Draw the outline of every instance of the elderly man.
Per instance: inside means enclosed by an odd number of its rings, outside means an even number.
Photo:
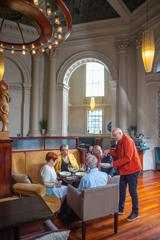
[[[133,221],[139,217],[139,212],[137,187],[138,177],[141,170],[142,169],[141,164],[137,150],[134,141],[128,136],[124,134],[123,134],[122,130],[118,128],[114,128],[112,131],[112,136],[116,139],[117,143],[116,149],[108,151],[107,153],[112,156],[117,160],[110,164],[106,162],[106,167],[116,167],[119,172],[120,176],[120,191],[119,210],[119,214],[123,214],[124,207],[126,195],[126,190],[128,184],[129,187],[129,191],[132,201],[132,210],[131,214],[127,217],[126,221]]]
[[[108,169],[103,167],[103,163],[111,163],[113,160],[114,159],[110,156],[106,156],[105,152],[104,154],[101,147],[102,146],[96,145],[93,148],[93,154],[97,157],[98,161],[98,169],[102,171],[107,173],[108,174],[113,177],[113,176],[117,174],[117,172],[115,168],[113,167],[108,168]]]
[[[86,163],[88,167],[89,171],[86,175],[82,177],[78,188],[79,191],[86,189],[93,188],[106,185],[108,181],[108,177],[107,173],[102,172],[98,170],[97,165],[97,160],[96,156],[90,154],[90,155],[87,156]]]

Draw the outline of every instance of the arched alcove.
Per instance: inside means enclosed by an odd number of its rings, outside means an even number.
[[[10,136],[17,136],[17,134],[24,135],[26,135],[28,131],[29,121],[29,114],[30,92],[30,85],[31,87],[30,79],[30,75],[29,68],[22,58],[16,55],[11,55],[10,53],[6,52],[4,53],[5,69],[4,79],[8,82],[9,86],[9,93],[11,101],[10,101],[9,105],[10,109],[9,114],[9,132]]]
[[[74,55],[69,58],[61,67],[58,72],[57,79],[57,98],[59,98],[59,103],[61,103],[61,105],[58,109],[58,110],[59,119],[62,119],[61,124],[59,121],[59,126],[57,127],[61,130],[60,134],[65,135],[69,134],[68,133],[68,99],[69,81],[71,76],[76,69],[81,66],[87,63],[88,62],[97,62],[103,64],[107,72],[110,73],[111,77],[109,83],[110,83],[111,95],[112,102],[111,103],[112,107],[115,111],[112,111],[112,121],[114,126],[115,126],[116,116],[116,95],[117,97],[116,91],[117,83],[116,85],[117,79],[117,75],[118,77],[117,71],[114,65],[110,59],[101,53],[94,51],[84,51],[86,52],[81,52]]]

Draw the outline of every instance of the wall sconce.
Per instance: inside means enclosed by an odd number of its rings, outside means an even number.
[[[4,64],[3,54],[4,53],[0,52],[0,82],[3,78],[4,72],[5,71]]]
[[[90,102],[90,108],[91,112],[93,112],[95,108],[95,97],[91,97]]]

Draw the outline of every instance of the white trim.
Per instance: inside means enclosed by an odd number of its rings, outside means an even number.
[[[130,23],[129,22],[131,18],[131,13],[125,4],[122,0],[115,0],[117,1],[113,0],[107,0],[109,3],[113,8],[122,18],[126,23]]]
[[[118,79],[118,74],[117,70],[115,66],[109,57],[107,57],[101,53],[100,52],[92,51],[82,51],[84,52],[80,52],[73,55],[68,59],[65,62],[61,67],[58,72],[57,79],[57,84],[63,84],[68,85],[70,77],[72,74],[79,66],[91,61],[93,61],[93,60],[100,63],[104,65],[108,72],[109,71],[111,73],[112,79]]]

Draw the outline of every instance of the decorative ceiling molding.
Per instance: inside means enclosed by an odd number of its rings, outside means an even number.
[[[131,13],[128,9],[127,7],[122,0],[107,0],[114,9],[122,18],[126,23],[129,23],[131,19]]]

